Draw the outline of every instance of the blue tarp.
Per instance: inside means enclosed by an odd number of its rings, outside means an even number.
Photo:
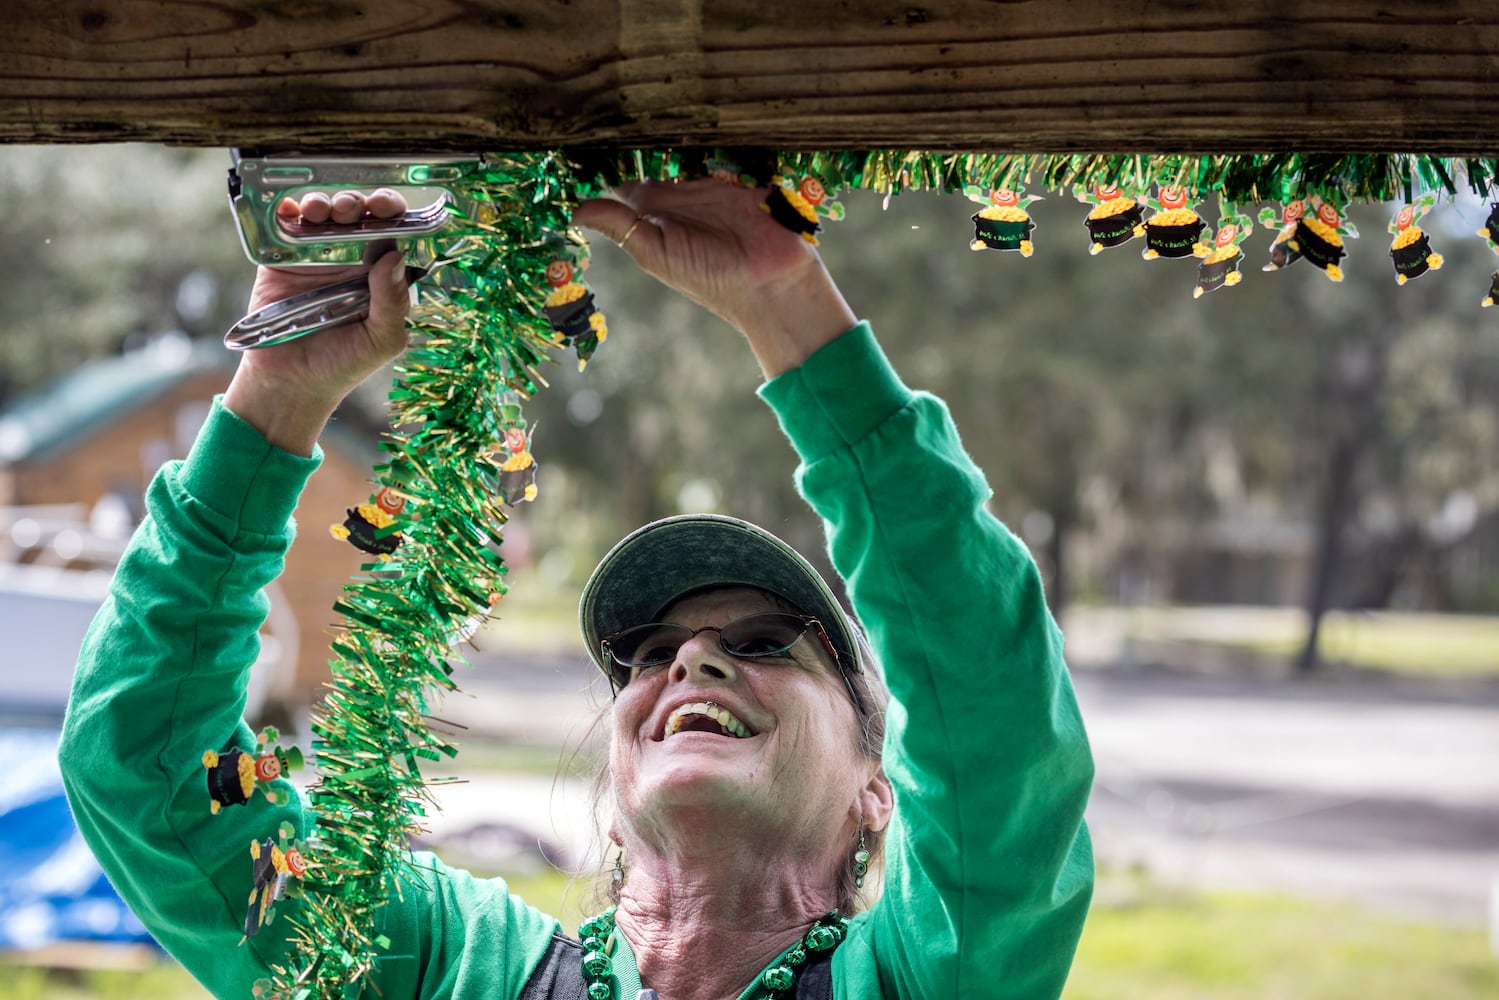
[[[59,733],[46,729],[0,728],[0,949],[31,950],[60,940],[80,940],[149,943],[153,940],[110,885],[76,827],[66,801],[56,757]]]

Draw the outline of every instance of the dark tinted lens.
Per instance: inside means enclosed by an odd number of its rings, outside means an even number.
[[[680,647],[693,636],[691,630],[679,625],[652,623],[627,629],[609,638],[607,644],[612,660],[624,667],[642,667],[663,665],[672,661]]]
[[[720,634],[722,647],[732,655],[747,658],[772,656],[786,653],[798,640],[808,627],[801,617],[791,614],[771,612],[751,615],[736,620],[723,628]]]

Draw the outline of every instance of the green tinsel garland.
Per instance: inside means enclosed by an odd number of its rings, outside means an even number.
[[[453,757],[457,750],[427,726],[433,697],[452,688],[453,637],[503,593],[505,568],[496,547],[507,518],[496,489],[495,443],[502,437],[501,390],[529,396],[538,385],[537,367],[560,342],[540,310],[545,286],[540,277],[555,253],[546,236],[567,230],[576,184],[565,162],[543,153],[488,158],[464,182],[466,202],[480,207],[453,223],[453,257],[413,317],[414,346],[399,366],[391,398],[394,431],[383,445],[390,458],[376,470],[376,481],[399,489],[409,500],[398,525],[403,540],[389,560],[365,567],[367,575],[347,586],[335,609],[343,615],[330,690],[312,720],[318,779],[308,794],[317,818],[298,910],[289,919],[294,952],[258,992],[285,997],[338,997],[370,971],[386,942],[375,933],[375,911],[418,874],[409,869],[409,835],[419,828],[432,800],[421,762]]]
[[[506,568],[496,549],[507,518],[495,487],[494,447],[501,434],[500,391],[530,396],[542,381],[536,369],[560,343],[541,311],[544,272],[555,251],[547,236],[567,231],[572,203],[620,180],[697,178],[710,158],[723,156],[750,169],[819,177],[830,192],[859,187],[884,192],[1042,185],[1051,189],[1110,184],[1137,191],[1161,184],[1179,184],[1199,198],[1215,195],[1230,203],[1280,201],[1321,193],[1346,201],[1408,200],[1426,191],[1455,196],[1463,179],[1473,192],[1490,195],[1499,181],[1499,160],[1390,155],[1281,154],[1246,156],[1161,156],[932,154],[900,151],[788,153],[776,157],[763,151],[653,151],[579,156],[576,169],[557,153],[490,156],[459,185],[480,211],[461,215],[454,225],[455,259],[430,289],[412,322],[416,345],[401,364],[391,397],[395,430],[383,445],[390,459],[375,471],[377,482],[398,488],[410,501],[398,526],[404,540],[389,561],[369,565],[335,606],[345,619],[335,646],[332,687],[312,723],[319,778],[309,794],[317,819],[298,911],[290,917],[293,952],[255,992],[297,999],[342,996],[373,968],[387,942],[376,933],[376,910],[421,874],[411,870],[408,840],[433,804],[422,761],[439,761],[458,752],[427,725],[433,699],[454,688],[452,638],[503,593]]]
[[[654,150],[578,157],[584,173],[595,174],[606,184],[631,179],[673,180],[698,176],[704,163],[720,154],[745,165],[775,162],[783,173],[817,176],[830,191],[853,188],[889,194],[915,190],[954,192],[967,186],[1016,188],[1028,183],[1051,189],[1113,184],[1129,190],[1144,190],[1154,185],[1180,185],[1200,199],[1213,195],[1231,203],[1282,201],[1318,194],[1356,203],[1409,199],[1429,190],[1453,197],[1464,187],[1483,196],[1499,188],[1499,159],[1434,157],[1425,155],[1293,153],[1201,156],[1185,155],[1028,154],[934,153],[892,150],[783,153],[776,157],[757,150]]]

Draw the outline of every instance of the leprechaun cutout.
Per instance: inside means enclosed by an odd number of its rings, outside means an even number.
[[[290,771],[301,769],[305,763],[301,750],[295,746],[281,747],[279,730],[273,726],[267,726],[257,737],[256,752],[250,753],[236,747],[223,752],[209,750],[202,755],[202,762],[206,770],[206,784],[210,799],[210,812],[215,815],[225,806],[246,804],[257,790],[272,804],[283,805],[290,801],[290,793],[286,786],[272,784]]]

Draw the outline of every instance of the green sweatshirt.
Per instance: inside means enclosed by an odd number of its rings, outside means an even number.
[[[760,390],[801,457],[798,486],[826,523],[832,557],[883,666],[892,695],[884,763],[897,795],[883,896],[855,919],[832,964],[836,998],[1038,998],[1059,996],[1088,907],[1094,873],[1083,814],[1093,772],[1089,751],[1038,572],[1023,545],[983,509],[991,491],[964,451],[942,401],[904,387],[863,323]],[[300,835],[312,824],[300,795],[277,807],[260,796],[211,816],[202,757],[206,749],[254,748],[254,736],[241,718],[247,674],[269,604],[262,590],[282,569],[299,492],[321,460],[283,453],[218,404],[186,460],[163,467],[147,491],[147,515],[120,564],[110,594],[83,645],[59,753],[67,789],[79,826],[116,888],[161,943],[217,997],[249,1000],[251,983],[286,953],[281,920],[240,945],[251,880],[249,845],[289,819]],[[478,879],[422,853],[412,860],[421,874],[379,912],[391,946],[373,975],[382,999],[514,1000],[544,953],[558,923],[509,893],[503,881]],[[617,997],[632,1000],[642,984],[627,941],[613,958]]]

